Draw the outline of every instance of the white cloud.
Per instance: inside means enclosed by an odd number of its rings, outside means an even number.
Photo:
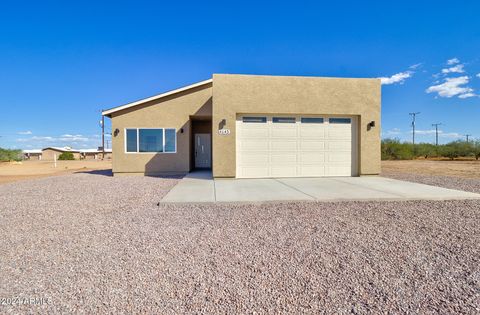
[[[479,96],[471,92],[467,92],[469,93],[465,93],[458,96],[459,98],[463,99],[473,97]]]
[[[458,64],[452,67],[446,68],[445,68],[441,70],[443,74],[454,73],[463,73],[465,72],[463,64]]]
[[[414,72],[412,71],[404,71],[406,72],[401,72],[393,75],[389,77],[380,77],[381,83],[383,85],[387,85],[399,83],[399,84],[403,84],[405,80],[411,77],[413,77],[412,76]]]
[[[416,130],[415,133],[419,135],[425,135],[434,134],[436,133],[435,129],[430,129],[432,130]],[[413,132],[412,130],[411,132]],[[440,131],[439,132],[440,134]]]
[[[479,72],[476,76],[476,77],[480,78],[480,74]]]
[[[443,132],[439,132],[439,137],[449,138],[453,139],[465,137],[461,134],[456,132],[445,133]]]
[[[457,132],[449,132],[447,133],[442,130],[439,129],[438,132],[439,137],[454,139],[463,137],[463,135]],[[417,130],[415,131],[416,135],[435,135],[436,131],[435,129],[430,129],[428,130]],[[412,130],[410,130],[410,135],[412,132]]]
[[[384,132],[383,133],[384,136],[394,136],[402,134],[401,130],[398,128],[394,128],[390,130],[388,130]]]
[[[461,61],[457,58],[453,58],[448,60],[447,61],[447,65],[452,65],[457,64]]]
[[[477,95],[473,94],[474,90],[471,88],[464,85],[469,83],[469,76],[463,76],[455,78],[446,78],[443,83],[436,85],[431,86],[426,89],[426,93],[437,93],[441,97],[445,97],[450,98],[454,96],[458,96],[460,98],[468,98]]]
[[[22,143],[22,147],[32,147],[30,146],[39,147],[58,146],[62,147],[65,146],[69,146],[75,148],[84,147],[89,147],[94,148],[100,145],[98,138],[94,137],[90,137],[79,134],[64,134],[59,136],[35,136],[20,138],[16,139],[17,142]]]
[[[412,71],[422,66],[424,64],[422,63],[418,63],[412,65],[408,67],[409,70],[397,73],[389,77],[379,77],[380,80],[382,85],[398,84],[402,84],[404,83],[406,79],[410,78],[414,75],[415,71]]]
[[[418,64],[411,65],[409,68],[409,69],[414,70],[422,66],[424,64],[422,63],[416,63]]]
[[[16,134],[20,135],[31,135],[32,133],[32,131],[21,131]]]

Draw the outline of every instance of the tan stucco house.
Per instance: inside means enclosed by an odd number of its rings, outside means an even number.
[[[104,111],[103,115],[111,118],[112,126],[113,169],[114,175],[129,174],[163,175],[184,174],[199,168],[211,168],[214,177],[247,178],[331,176],[352,176],[380,174],[380,122],[381,88],[380,79],[335,78],[215,74],[211,79]]]

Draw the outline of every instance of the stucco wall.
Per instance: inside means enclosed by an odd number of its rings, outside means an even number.
[[[212,119],[213,129],[212,135],[213,155],[213,177],[235,177],[236,167],[236,139],[235,125],[237,114],[295,114],[354,115],[358,117],[359,174],[363,175],[380,173],[380,120],[381,90],[380,79],[356,79],[304,77],[258,76],[213,74],[213,115]],[[231,133],[227,135],[218,135],[219,122],[226,120],[225,128],[230,129]],[[367,130],[367,125],[372,120],[377,124],[374,128]]]
[[[112,114],[112,135],[117,128],[120,132],[112,137],[112,146],[114,154],[112,158],[113,172],[117,174],[123,173],[162,174],[179,174],[188,172],[190,168],[190,116],[206,117],[212,115],[212,83],[205,85],[158,100],[151,101],[147,103],[117,112]],[[177,128],[177,153],[125,153],[125,128]],[[183,127],[183,133],[179,132]]]

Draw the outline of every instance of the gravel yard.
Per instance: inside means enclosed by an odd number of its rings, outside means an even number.
[[[73,174],[0,185],[0,241],[2,252],[0,259],[0,298],[49,298],[49,305],[0,305],[0,313],[38,312],[123,313],[156,313],[160,314],[193,313],[334,313],[338,314],[391,313],[460,313],[475,314],[480,311],[480,201],[463,201],[352,202],[332,203],[299,202],[246,205],[221,204],[185,205],[156,205],[161,198],[179,180],[174,178],[114,177],[100,174]],[[473,187],[470,191],[479,192],[477,184],[459,179],[463,188]],[[432,180],[439,185],[442,178]]]

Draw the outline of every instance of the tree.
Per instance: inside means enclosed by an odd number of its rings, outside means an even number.
[[[59,156],[58,160],[75,160],[74,156],[72,152],[64,152]]]
[[[0,161],[17,161],[21,160],[22,152],[21,150],[6,149],[0,148]]]
[[[452,160],[456,158],[461,156],[465,157],[472,156],[474,153],[474,148],[472,144],[472,143],[464,141],[454,141],[447,144],[443,145],[440,151],[442,156],[450,158]]]
[[[408,143],[401,143],[399,139],[383,139],[381,145],[381,155],[383,160],[402,160],[411,159],[414,157],[413,152],[413,148],[412,144]]]
[[[416,153],[418,156],[422,156],[426,159],[429,157],[434,156],[438,155],[437,154],[436,146],[432,144],[426,143],[421,143],[417,145],[416,146]]]
[[[476,140],[473,144],[473,150],[472,150],[476,160],[479,160],[480,156],[480,140]]]

